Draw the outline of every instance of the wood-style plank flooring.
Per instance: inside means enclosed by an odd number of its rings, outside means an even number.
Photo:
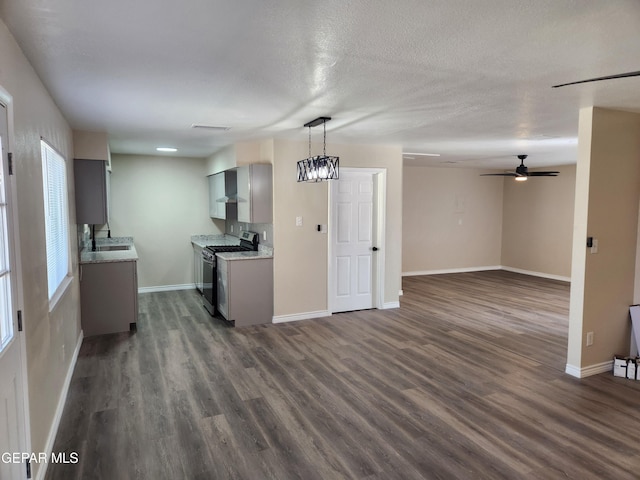
[[[194,291],[167,292],[141,295],[138,333],[88,338],[83,343],[53,451],[79,453],[78,465],[49,465],[46,479],[204,479],[599,479],[640,479],[640,383],[604,374],[580,380],[564,375],[567,334],[569,285],[507,272],[489,272],[404,278],[400,309],[362,311],[294,323],[234,329],[207,315]]]

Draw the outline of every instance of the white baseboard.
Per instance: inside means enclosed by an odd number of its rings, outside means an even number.
[[[550,279],[567,282],[571,281],[571,277],[568,277],[545,273],[532,271],[506,266],[502,266],[501,269],[506,271],[545,278]]]
[[[52,425],[46,442],[44,451],[49,459],[51,457],[52,451],[62,415],[67,398],[73,373],[76,365],[79,352],[83,339],[83,332],[81,331],[67,372],[59,398]],[[46,474],[48,462],[38,463],[38,469],[34,480],[43,480]]]
[[[279,323],[283,323],[316,318],[327,317],[333,314],[327,310],[323,311],[318,311],[306,312],[298,314],[294,314],[275,316],[273,317],[272,321],[274,324]]]
[[[507,266],[488,266],[478,267],[458,268],[434,270],[403,272],[401,276],[437,275],[441,274],[464,273],[497,270],[503,270],[528,275],[551,279],[560,281],[569,282],[571,281],[570,277],[562,276],[540,272],[531,271]]]
[[[181,284],[177,285],[167,285],[161,286],[141,287],[138,289],[138,293],[148,293],[169,291],[184,290],[188,290],[196,288],[195,284]]]
[[[394,301],[396,302],[387,302],[382,305],[381,309],[391,309],[400,308],[400,302],[398,301]]]
[[[473,267],[457,268],[434,270],[417,271],[403,272],[401,276],[410,276],[433,275],[443,274],[460,273],[464,273],[484,271],[493,270],[499,270],[503,268],[500,266],[481,266],[477,267]]]
[[[583,378],[601,373],[612,372],[613,368],[613,364],[612,361],[607,361],[599,364],[596,364],[581,368],[573,365],[567,364],[566,366],[565,373],[566,373],[577,378]]]

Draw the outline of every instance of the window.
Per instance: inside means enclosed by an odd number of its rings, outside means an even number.
[[[11,298],[11,284],[9,258],[9,251],[8,247],[9,239],[7,220],[8,213],[7,208],[5,184],[6,180],[4,160],[0,161],[0,353],[11,342],[14,333],[13,328]],[[0,152],[3,145],[1,144],[3,139],[0,134]],[[1,114],[5,114],[2,108]]]
[[[67,189],[66,182],[66,163],[63,157],[45,142],[41,140],[41,147],[43,170],[44,204],[45,216],[46,246],[48,289],[48,294],[51,308],[60,296],[68,283],[69,271],[69,244],[68,221]]]

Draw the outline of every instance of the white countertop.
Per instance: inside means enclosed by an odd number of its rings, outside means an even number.
[[[98,248],[103,246],[121,245],[131,247],[125,250],[101,251],[91,251],[91,241],[84,247],[80,254],[80,264],[113,262],[138,261],[138,256],[133,241],[133,237],[116,237],[114,238],[96,238],[96,245]]]
[[[241,251],[237,252],[220,252],[215,255],[221,259],[229,261],[242,260],[265,259],[273,258],[273,254],[263,251]]]
[[[239,245],[240,239],[237,237],[230,235],[192,235],[191,238],[191,243],[196,246],[202,248],[215,245],[218,246]]]

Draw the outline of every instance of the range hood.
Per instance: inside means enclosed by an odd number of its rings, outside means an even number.
[[[238,198],[237,193],[231,193],[229,194],[224,196],[217,199],[215,201],[219,203],[234,204],[238,202]]]

